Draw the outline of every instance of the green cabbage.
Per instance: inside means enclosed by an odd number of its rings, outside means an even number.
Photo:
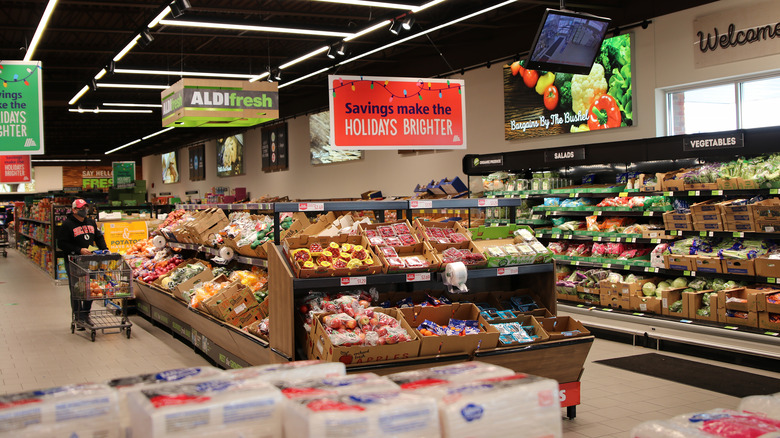
[[[645,296],[652,296],[656,294],[656,285],[651,282],[648,282],[643,284],[642,291]]]
[[[687,287],[688,283],[687,279],[683,277],[677,277],[679,278],[675,278],[670,285],[674,288],[683,288]]]

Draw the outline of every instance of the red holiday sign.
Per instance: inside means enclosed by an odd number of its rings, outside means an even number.
[[[29,155],[5,155],[0,157],[0,183],[29,183],[31,180],[31,164]]]
[[[465,93],[463,80],[341,76],[329,76],[331,147],[339,149],[466,149]]]

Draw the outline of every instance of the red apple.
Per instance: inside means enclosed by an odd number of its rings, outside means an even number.
[[[345,322],[347,323],[345,324],[347,329],[354,329],[357,325],[357,321],[353,320],[355,319],[351,319]]]

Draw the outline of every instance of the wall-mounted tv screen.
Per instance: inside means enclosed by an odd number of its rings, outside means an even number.
[[[599,51],[610,22],[609,18],[601,17],[570,11],[547,9],[530,50],[525,67],[529,69],[578,74],[588,74]]]
[[[217,175],[221,177],[237,175],[243,175],[244,171],[243,160],[244,156],[243,149],[244,139],[243,134],[238,134],[225,138],[221,138],[217,139]]]
[[[310,163],[314,165],[329,164],[363,159],[363,150],[335,150],[330,144],[330,111],[324,111],[309,116],[310,141]]]
[[[170,183],[175,183],[179,182],[179,178],[178,165],[176,158],[176,152],[175,151],[163,154],[162,155],[162,171],[163,183],[169,184]]]

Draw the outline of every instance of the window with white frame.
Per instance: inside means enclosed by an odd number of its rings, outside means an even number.
[[[780,118],[777,114],[777,109],[780,105],[780,76],[776,77],[748,80],[725,84],[675,91],[667,93],[667,123],[669,135],[691,134],[739,129],[746,129],[780,125]]]

